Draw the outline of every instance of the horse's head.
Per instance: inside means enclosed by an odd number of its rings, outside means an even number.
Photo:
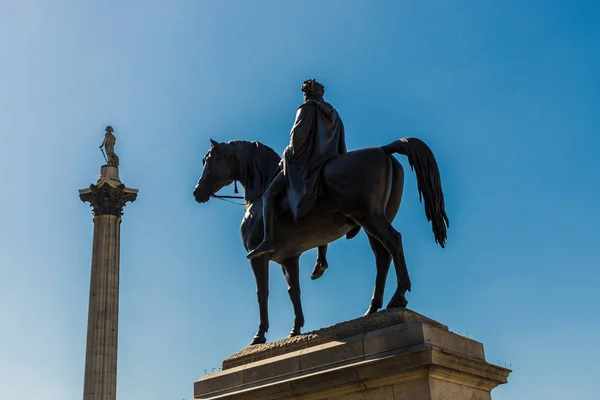
[[[204,170],[193,192],[195,199],[200,203],[207,202],[213,194],[234,181],[238,181],[244,188],[244,197],[247,202],[252,202],[261,196],[272,179],[278,173],[279,156],[269,147],[257,142],[237,140],[226,143],[219,143],[211,139],[211,147],[203,159]]]
[[[234,173],[231,156],[228,152],[228,143],[219,143],[211,139],[211,147],[202,160],[204,166],[202,175],[197,183],[193,192],[194,198],[200,203],[204,203],[208,201],[213,194],[217,192],[222,188],[232,183],[234,179]]]

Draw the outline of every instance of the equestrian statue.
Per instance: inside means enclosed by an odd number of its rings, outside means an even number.
[[[281,264],[288,286],[288,291],[294,310],[294,325],[289,336],[299,335],[304,324],[299,281],[299,260],[301,253],[318,247],[318,256],[311,278],[316,279],[322,276],[327,266],[326,253],[328,244],[344,236],[350,240],[364,228],[375,256],[377,270],[374,291],[366,315],[377,312],[383,305],[383,297],[387,274],[393,261],[398,286],[387,307],[392,308],[407,306],[406,293],[412,289],[405,260],[401,234],[391,225],[400,206],[404,182],[404,170],[393,154],[405,155],[416,175],[419,194],[424,203],[426,218],[431,222],[435,240],[443,249],[445,245],[449,223],[446,213],[438,165],[432,152],[424,142],[415,138],[403,138],[384,146],[361,149],[348,152],[346,148],[344,126],[337,110],[323,99],[324,86],[311,78],[303,83],[304,103],[298,107],[295,121],[290,134],[290,141],[281,158],[270,148],[261,143],[236,140],[221,144],[211,139],[211,146],[203,160],[204,170],[192,194],[198,203],[205,203],[224,187],[236,181],[243,185],[246,211],[241,224],[241,234],[256,280],[260,319],[259,329],[252,341],[252,345],[265,343],[269,326],[268,311],[268,293],[269,261]]]

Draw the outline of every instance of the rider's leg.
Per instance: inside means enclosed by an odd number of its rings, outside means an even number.
[[[252,259],[267,253],[275,251],[275,242],[273,238],[273,229],[276,217],[275,212],[275,200],[280,193],[282,193],[285,188],[285,182],[283,172],[280,172],[273,180],[266,190],[262,197],[263,203],[263,213],[264,235],[262,243],[253,250],[247,254],[247,258]]]

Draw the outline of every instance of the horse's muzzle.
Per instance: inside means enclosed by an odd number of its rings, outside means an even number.
[[[210,199],[210,195],[204,195],[200,189],[198,185],[194,188],[193,195],[195,199],[198,203],[205,203]]]

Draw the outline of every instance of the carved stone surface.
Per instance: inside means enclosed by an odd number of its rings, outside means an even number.
[[[127,202],[134,202],[137,196],[137,190],[128,188],[123,184],[114,185],[102,182],[99,186],[92,184],[88,190],[80,191],[80,199],[84,202],[89,202],[93,212],[94,216],[111,215],[121,217],[123,213],[123,209]]]
[[[222,366],[223,370],[299,350],[329,342],[393,326],[410,322],[418,322],[448,331],[447,326],[408,309],[388,309],[364,317],[340,323],[311,332],[270,343],[251,346],[244,349],[225,360]]]

